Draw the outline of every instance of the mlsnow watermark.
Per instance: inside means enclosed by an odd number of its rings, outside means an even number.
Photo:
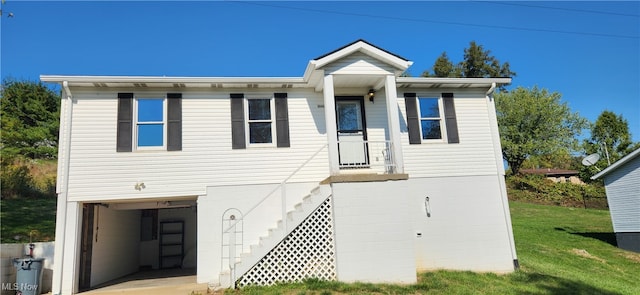
[[[1,290],[6,291],[4,290],[13,291],[18,291],[17,294],[21,294],[20,290],[21,291],[35,291],[39,288],[37,284],[17,283],[2,283],[1,286]]]

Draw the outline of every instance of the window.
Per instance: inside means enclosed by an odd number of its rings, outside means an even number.
[[[247,145],[258,146],[265,146],[290,147],[290,141],[288,111],[288,102],[287,93],[274,93],[272,97],[266,98],[246,98],[243,93],[230,93],[232,149],[245,149]]]
[[[182,93],[167,93],[165,97],[144,95],[135,97],[133,93],[118,93],[117,138],[117,152],[131,152],[134,150],[157,150],[178,151],[182,150]]]
[[[274,136],[273,132],[275,128],[273,128],[273,106],[272,99],[264,99],[247,99],[247,109],[248,117],[247,115],[248,140],[249,144],[272,144]]]
[[[161,98],[141,98],[136,100],[137,104],[136,121],[136,130],[137,148],[145,148],[162,147],[166,144],[164,143],[165,135],[165,115],[164,108],[165,100]]]
[[[440,100],[439,98],[430,97],[424,98],[418,98],[419,108],[419,114],[421,137],[424,140],[442,139],[442,116]]]
[[[408,137],[410,144],[419,144],[430,141],[453,143],[460,143],[457,124],[457,120],[453,93],[442,93],[440,97],[428,97],[430,96],[419,97],[414,93],[404,93],[406,113]]]

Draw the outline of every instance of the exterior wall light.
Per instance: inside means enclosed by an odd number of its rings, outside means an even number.
[[[367,94],[367,98],[368,96],[369,101],[373,103],[374,101],[375,91],[372,87],[371,90],[370,88]]]

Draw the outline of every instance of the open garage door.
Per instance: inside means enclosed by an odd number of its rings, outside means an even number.
[[[125,283],[128,277],[132,280],[192,275],[196,275],[196,260],[197,212],[195,199],[191,200],[180,199],[156,201],[89,204],[83,206],[82,230],[79,281],[79,291]]]

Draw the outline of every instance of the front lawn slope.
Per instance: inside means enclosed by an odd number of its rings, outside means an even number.
[[[511,202],[512,221],[518,254],[522,272],[540,277],[559,279],[587,287],[581,293],[591,293],[610,292],[622,294],[640,294],[640,254],[617,249],[609,212],[605,210],[583,209],[538,205],[516,202]]]

